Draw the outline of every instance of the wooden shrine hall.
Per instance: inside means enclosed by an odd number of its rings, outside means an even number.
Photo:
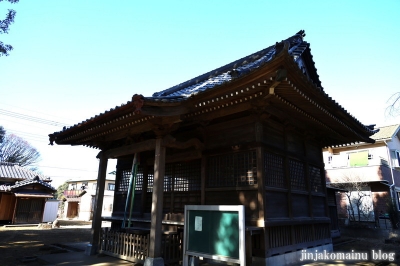
[[[353,143],[358,141],[373,142],[370,136],[375,133],[374,126],[365,126],[351,115],[324,91],[311,55],[310,44],[304,41],[305,33],[301,31],[293,36],[267,48],[168,89],[155,93],[149,98],[136,93],[130,101],[73,126],[49,135],[51,144],[66,145],[81,145],[99,150],[99,166],[95,213],[92,226],[91,254],[99,252],[148,265],[179,264],[182,260],[182,233],[185,205],[245,205],[247,264],[276,265],[291,264],[290,258],[304,250],[317,248],[332,251],[332,245],[322,151],[323,147]],[[108,158],[117,159],[116,182],[112,217],[100,217]],[[101,230],[101,222],[105,219],[113,222],[109,230]]]

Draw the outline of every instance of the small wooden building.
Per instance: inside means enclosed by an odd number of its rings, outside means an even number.
[[[71,127],[49,135],[51,143],[88,146],[100,150],[97,200],[100,207],[108,159],[118,158],[113,216],[106,219],[112,220],[113,234],[103,235],[100,240],[97,234],[93,235],[92,248],[107,253],[134,260],[146,259],[148,264],[155,264],[163,260],[167,263],[173,263],[171,250],[180,250],[180,240],[174,241],[171,235],[182,235],[184,205],[244,205],[246,220],[246,242],[248,263],[255,262],[273,265],[290,264],[303,249],[315,248],[331,250],[330,222],[322,154],[323,147],[360,141],[373,142],[369,137],[375,132],[372,126],[365,126],[352,116],[326,93],[322,87],[312,57],[309,43],[304,41],[304,30],[274,45],[149,97],[135,94],[130,101]],[[143,252],[131,251],[120,246],[121,241],[116,231],[137,236],[146,235],[142,238]],[[134,199],[127,199],[134,155],[139,163],[134,191]],[[98,214],[93,221],[94,232],[100,231],[101,218]],[[128,226],[149,229],[142,231],[128,230]],[[127,213],[132,207],[131,222],[127,224]]]
[[[17,164],[4,162],[0,162],[0,223],[5,224],[20,224],[41,223],[43,220],[45,205],[48,198],[53,198],[53,194],[55,190],[46,180],[44,176],[39,177],[37,173],[21,167]]]

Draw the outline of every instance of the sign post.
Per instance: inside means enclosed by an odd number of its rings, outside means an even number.
[[[215,260],[237,263],[243,266],[245,265],[245,230],[244,205],[185,205],[185,212],[184,235],[183,262],[183,266],[189,266],[189,256],[193,256],[207,258]]]

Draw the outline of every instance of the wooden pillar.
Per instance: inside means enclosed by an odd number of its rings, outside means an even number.
[[[92,238],[91,243],[88,247],[86,254],[90,255],[94,255],[98,253],[99,249],[100,239],[101,227],[102,223],[101,216],[103,204],[104,192],[105,186],[105,182],[107,170],[108,159],[104,153],[101,151],[97,157],[100,159],[99,166],[97,182],[94,213],[92,222],[91,237]]]
[[[162,230],[163,208],[163,189],[164,185],[165,163],[165,158],[166,150],[165,146],[162,146],[162,138],[158,138],[156,141],[155,153],[154,172],[154,179],[152,197],[151,220],[150,238],[149,249],[149,257],[145,261],[145,266],[156,265],[164,265],[164,261],[161,257],[162,239]]]
[[[12,220],[12,224],[15,224],[15,218],[17,209],[18,199],[18,198],[14,196],[15,198],[14,208],[13,213]]]

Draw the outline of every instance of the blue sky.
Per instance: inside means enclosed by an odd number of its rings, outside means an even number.
[[[303,28],[306,33],[305,40],[311,44],[311,50],[323,87],[328,94],[364,124],[390,125],[400,122],[399,117],[386,117],[385,110],[389,97],[400,90],[398,83],[400,55],[397,51],[400,46],[400,0],[370,1],[153,1],[132,1],[20,0],[19,4],[0,3],[0,19],[9,7],[17,11],[16,21],[11,27],[8,35],[0,35],[1,41],[13,45],[14,49],[9,56],[0,58],[0,109],[69,124],[75,124],[130,100],[135,93],[151,96],[154,92],[163,90],[274,44],[291,36]],[[39,165],[43,174],[53,176],[53,185],[57,185],[69,177],[96,177],[97,165],[96,155],[98,151],[80,147],[48,146],[47,135],[62,128],[27,121],[0,114],[0,125],[26,139],[42,153],[42,160]],[[116,163],[110,162],[110,170]]]

